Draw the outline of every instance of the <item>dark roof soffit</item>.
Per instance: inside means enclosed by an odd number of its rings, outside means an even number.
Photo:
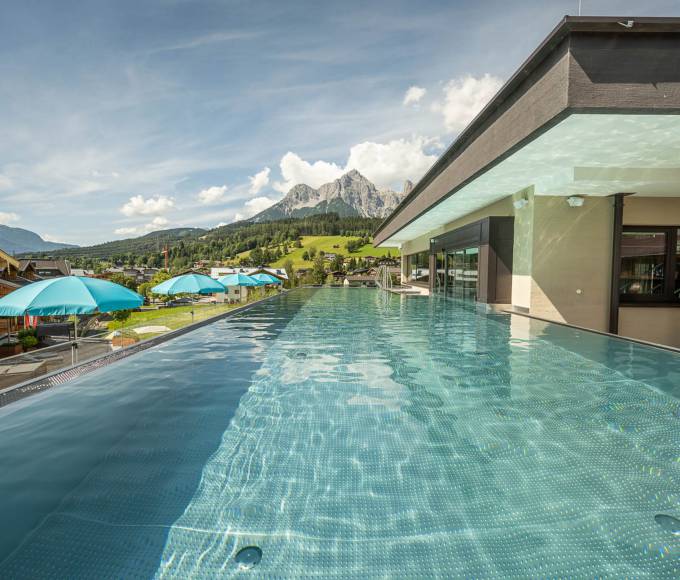
[[[453,157],[465,148],[466,142],[479,127],[517,88],[525,79],[562,41],[570,32],[600,32],[604,33],[619,32],[680,32],[680,17],[639,17],[623,16],[619,17],[597,16],[565,16],[500,89],[493,99],[488,103],[456,138],[388,217],[380,225],[374,233],[376,237],[399,213],[405,207],[422,192],[429,183],[443,171]],[[631,28],[621,25],[629,21],[635,22]]]

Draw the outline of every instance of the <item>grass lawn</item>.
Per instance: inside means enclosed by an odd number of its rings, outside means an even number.
[[[312,246],[326,253],[339,253],[346,257],[353,257],[358,258],[369,256],[383,257],[389,253],[392,257],[398,257],[399,253],[397,248],[376,248],[371,244],[367,244],[354,253],[349,253],[345,246],[348,241],[356,239],[358,237],[334,236],[303,236],[301,240],[303,248],[296,248],[289,245],[289,252],[286,256],[271,264],[272,267],[283,267],[284,263],[289,259],[293,261],[294,268],[307,268],[312,266],[312,262],[302,260],[302,254]],[[239,258],[244,258],[249,255],[249,251],[238,255]]]
[[[214,316],[238,306],[238,304],[233,305],[229,304],[197,304],[192,307],[191,305],[168,308],[141,310],[141,312],[132,312],[130,318],[125,321],[124,325],[117,321],[110,321],[107,326],[109,331],[119,329],[124,326],[126,330],[131,330],[137,327],[152,326],[164,326],[172,330],[188,325],[192,322],[191,310],[194,309],[194,321],[199,321]],[[141,336],[145,338],[151,335],[145,334]]]

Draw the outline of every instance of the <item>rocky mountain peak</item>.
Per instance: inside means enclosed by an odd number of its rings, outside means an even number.
[[[379,191],[376,186],[356,169],[352,169],[333,181],[322,185],[317,190],[305,184],[295,185],[281,201],[254,217],[252,221],[263,221],[323,213],[337,213],[342,216],[385,217],[390,214],[402,199],[404,194],[389,190]]]

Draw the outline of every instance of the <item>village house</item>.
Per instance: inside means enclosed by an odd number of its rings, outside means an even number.
[[[18,261],[20,265],[19,270],[22,274],[32,270],[39,278],[43,279],[67,276],[71,275],[70,263],[64,259],[22,259]]]

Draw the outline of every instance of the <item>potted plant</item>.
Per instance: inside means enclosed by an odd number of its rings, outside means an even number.
[[[7,357],[16,355],[21,354],[22,350],[22,344],[18,341],[14,340],[10,340],[0,344],[0,357]]]

